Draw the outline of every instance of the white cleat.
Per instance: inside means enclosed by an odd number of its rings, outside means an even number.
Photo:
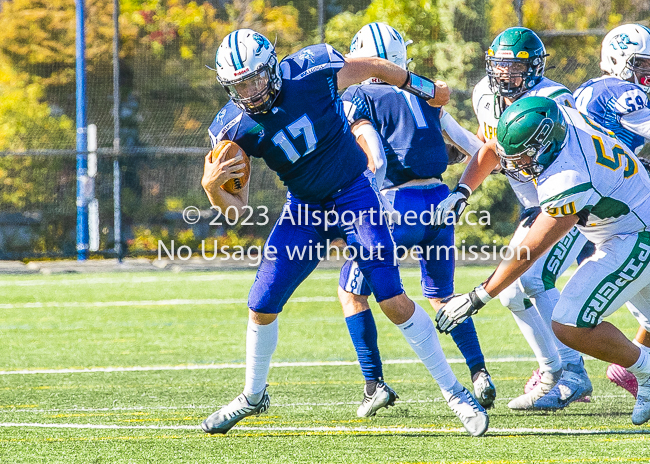
[[[399,398],[395,391],[382,381],[378,381],[374,394],[368,395],[366,391],[366,387],[364,387],[364,398],[357,411],[357,417],[371,417],[375,415],[378,410],[385,407],[394,406],[395,400]]]
[[[212,434],[220,433],[225,435],[233,426],[246,417],[264,412],[270,407],[270,398],[268,394],[265,390],[259,404],[251,405],[246,396],[242,393],[230,403],[209,416],[201,425],[202,429],[207,433]]]
[[[543,372],[538,382],[532,390],[512,400],[508,403],[508,407],[513,410],[530,410],[534,409],[535,402],[550,392],[553,387],[557,384],[561,377],[562,373],[562,369],[555,372]]]
[[[480,437],[487,431],[489,423],[489,418],[487,413],[484,408],[480,405],[466,388],[463,389],[449,398],[448,405],[461,421],[469,434],[475,437]]]
[[[487,370],[481,369],[478,374],[475,381],[473,382],[474,390],[474,395],[479,404],[485,408],[488,409],[492,407],[496,398],[496,388]]]
[[[573,402],[589,396],[592,392],[592,384],[584,367],[584,362],[581,357],[580,364],[568,364],[566,369],[563,370],[560,380],[557,383],[547,394],[534,403],[534,408],[544,410],[556,410],[564,408]]]
[[[639,381],[639,383],[636,401],[632,415],[632,423],[635,425],[641,425],[650,420],[650,377],[643,382]]]

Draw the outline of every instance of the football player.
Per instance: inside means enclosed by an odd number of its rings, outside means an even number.
[[[324,257],[319,250],[331,239],[343,238],[350,249],[358,250],[359,269],[367,279],[382,310],[399,329],[439,385],[446,400],[471,435],[480,436],[487,430],[488,417],[485,411],[456,379],[443,354],[431,319],[425,311],[404,294],[394,254],[394,244],[386,222],[375,219],[383,213],[373,175],[367,168],[368,160],[351,132],[337,90],[375,76],[421,98],[431,105],[443,105],[449,101],[449,90],[443,82],[434,83],[380,58],[345,58],[327,44],[309,46],[278,62],[274,47],[264,36],[250,29],[240,29],[225,37],[216,54],[217,79],[232,98],[217,115],[209,130],[213,145],[225,139],[235,142],[250,156],[262,158],[288,188],[287,202],[264,247],[262,260],[249,295],[249,320],[246,343],[246,380],[243,393],[207,418],[201,426],[206,433],[225,433],[243,418],[267,410],[270,403],[266,385],[271,359],[278,340],[278,315],[293,292]],[[212,204],[225,210],[228,206],[243,207],[248,202],[248,189],[233,196],[219,187],[228,179],[238,177],[239,161],[213,159],[207,155],[202,184]],[[296,221],[307,210],[311,212],[306,220]]]
[[[570,391],[571,401],[585,398],[592,393],[592,386],[579,353],[561,343],[553,334],[551,327],[551,316],[555,305],[559,298],[559,292],[555,287],[556,280],[576,258],[587,241],[574,227],[561,241],[515,282],[500,294],[501,303],[510,309],[522,333],[535,354],[539,367],[526,384],[524,394],[510,401],[508,405],[513,410],[557,408],[561,392]],[[572,94],[566,87],[545,77],[544,72],[547,54],[543,43],[531,29],[515,27],[506,30],[496,37],[486,53],[487,76],[474,88],[473,105],[479,124],[478,137],[486,141],[494,140],[498,134],[497,128],[502,114],[512,103],[534,96],[549,97],[562,106],[575,106]],[[510,245],[515,248],[524,238],[540,212],[540,206],[535,185],[509,176],[510,184],[524,209]],[[469,187],[467,183],[460,182],[448,198],[438,206],[436,221],[441,224],[447,216],[461,213],[467,199],[475,187]],[[466,171],[474,172],[481,171],[484,166],[473,158]],[[490,170],[496,166],[493,162]]]
[[[600,66],[604,73],[602,77],[590,80],[580,86],[574,94],[578,110],[592,119],[605,128],[612,131],[620,141],[626,144],[629,149],[637,153],[650,138],[650,106],[647,93],[650,89],[650,31],[647,27],[637,24],[626,24],[613,29],[604,38],[601,49],[601,61]],[[636,378],[621,366],[612,363],[607,370],[607,377],[636,397],[638,387]],[[645,349],[650,348],[650,334],[641,326],[633,343]],[[628,303],[630,311],[638,314],[637,308]]]
[[[477,157],[488,158],[495,163],[499,160],[508,175],[535,182],[542,211],[517,249],[511,249],[511,258],[503,261],[488,279],[469,293],[451,298],[437,314],[438,329],[446,332],[473,314],[517,279],[575,226],[597,247],[595,254],[581,264],[564,288],[552,316],[554,333],[566,345],[598,359],[623,366],[638,379],[639,389],[631,420],[637,426],[650,420],[650,353],[632,343],[613,325],[602,320],[628,301],[636,306],[642,316],[638,321],[648,329],[650,310],[650,178],[637,157],[616,138],[577,110],[560,105],[546,97],[531,97],[517,101],[504,112],[497,127],[497,144],[483,147]],[[462,180],[472,186],[477,186],[475,177],[463,175]],[[567,396],[557,406],[570,400]]]
[[[422,291],[435,310],[439,307],[441,298],[453,295],[454,252],[454,235],[453,227],[435,229],[431,227],[431,212],[427,218],[420,215],[425,211],[434,211],[436,205],[450,193],[441,176],[449,162],[442,131],[467,156],[474,155],[483,144],[475,135],[464,129],[444,110],[424,104],[421,99],[395,86],[390,85],[376,78],[372,78],[362,84],[349,87],[342,97],[353,135],[363,139],[378,186],[385,199],[401,218],[393,226],[392,233],[396,244],[407,249],[417,245],[428,251],[420,258]],[[378,409],[392,405],[397,395],[383,380],[382,364],[377,343],[377,331],[367,298],[372,292],[356,261],[348,260],[342,268],[338,291],[346,321],[366,383],[364,390],[364,398],[357,412],[360,417],[373,416]],[[384,58],[407,70],[407,44],[399,33],[390,25],[375,22],[363,26],[353,38],[348,58],[375,57]],[[475,398],[486,408],[492,406],[496,395],[496,390],[488,372],[472,320],[468,319],[450,333],[466,360],[473,381]]]

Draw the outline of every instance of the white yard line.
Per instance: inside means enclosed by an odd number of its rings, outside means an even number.
[[[126,372],[157,371],[207,370],[236,369],[245,369],[245,363],[226,363],[222,364],[193,364],[153,366],[124,366],[80,368],[42,369],[34,369],[10,370],[0,371],[0,375],[54,374],[99,373]],[[278,368],[340,366],[351,366],[358,365],[358,361],[306,361],[304,362],[279,362],[271,363],[271,367]],[[503,357],[499,358],[486,358],[485,363],[535,362],[537,360],[533,357]],[[416,359],[400,359],[396,360],[385,360],[382,364],[415,364],[421,362]],[[450,364],[460,364],[465,363],[465,359],[460,358],[447,359]]]
[[[267,432],[286,432],[357,433],[379,433],[394,434],[417,433],[465,433],[464,429],[456,428],[393,427],[346,427],[342,426],[330,427],[296,427],[290,426],[268,427],[236,426],[232,431]],[[0,428],[43,428],[66,429],[97,429],[136,430],[184,430],[201,431],[200,427],[196,425],[137,425],[91,424],[41,423],[0,423]],[[487,433],[544,434],[577,435],[639,435],[650,434],[650,429],[619,430],[567,429],[545,428],[490,428]]]
[[[229,299],[179,299],[157,300],[98,301],[82,302],[40,302],[0,304],[0,309],[28,309],[51,308],[83,308],[124,307],[163,306],[185,306],[190,305],[194,306],[205,305],[227,305],[231,304],[246,305],[248,301],[246,298],[233,298]],[[294,297],[290,299],[288,303],[336,302],[338,298],[331,296],[313,296],[311,297]]]

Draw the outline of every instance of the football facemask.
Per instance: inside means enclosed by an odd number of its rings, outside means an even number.
[[[500,163],[506,175],[522,183],[527,183],[537,178],[544,170],[544,166],[537,162],[538,157],[548,149],[549,144],[537,148],[533,147],[528,148],[521,152],[513,155],[507,155],[501,145],[497,142],[496,146],[498,155],[500,159]]]
[[[533,62],[540,61],[534,65],[531,65],[531,60],[525,59],[509,58],[486,56],[486,63],[487,72],[491,88],[494,92],[503,97],[516,98],[527,91],[534,85],[533,80],[536,76],[540,75],[543,69],[543,58],[533,58]]]
[[[650,88],[650,56],[645,56],[634,54],[628,61],[627,68],[634,74],[636,82],[643,87],[647,92]]]
[[[273,105],[278,92],[272,84],[271,74],[269,66],[265,66],[250,74],[240,80],[227,82],[220,80],[220,82],[227,92],[236,106],[249,113],[255,114],[269,111]]]

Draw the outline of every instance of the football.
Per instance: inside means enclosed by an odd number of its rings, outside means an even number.
[[[223,162],[229,160],[241,154],[245,165],[243,169],[236,172],[240,172],[244,174],[242,177],[230,179],[220,187],[227,192],[233,194],[238,194],[245,186],[248,182],[250,174],[250,159],[239,145],[234,142],[227,140],[222,140],[215,146],[211,152],[211,157],[213,161],[220,158]]]

